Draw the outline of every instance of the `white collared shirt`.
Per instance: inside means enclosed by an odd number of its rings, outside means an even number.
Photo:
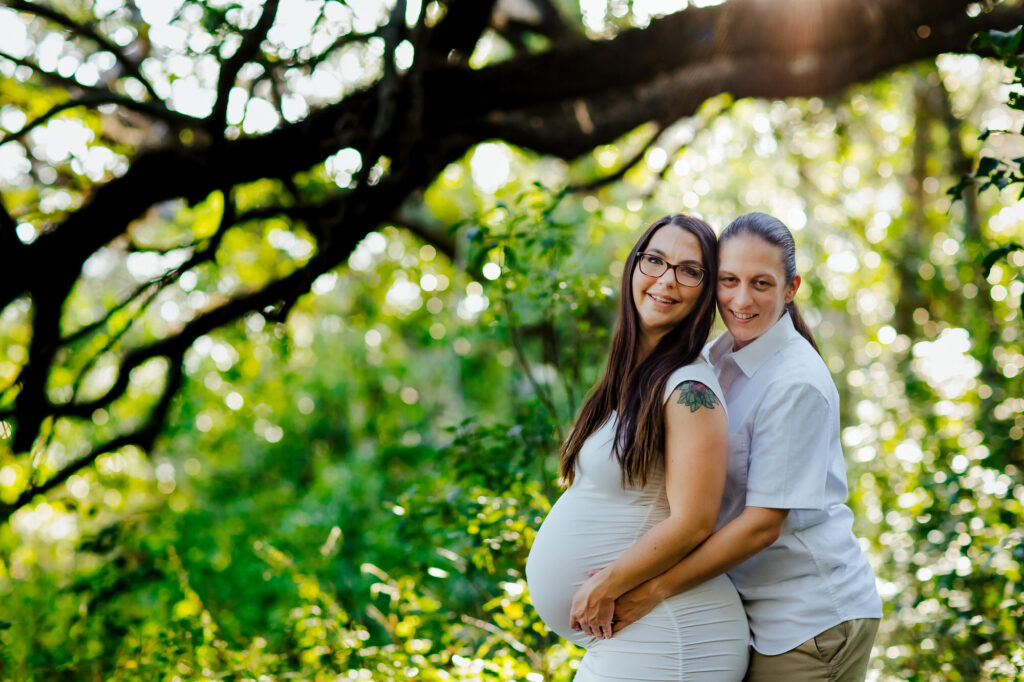
[[[737,517],[747,505],[790,510],[777,541],[728,573],[743,599],[750,624],[754,649],[767,656],[786,652],[835,625],[854,618],[880,618],[881,606],[872,569],[852,532],[853,513],[845,504],[848,492],[839,431],[839,397],[824,361],[797,331],[787,312],[768,331],[736,352],[728,331],[707,347],[707,356],[719,378],[729,411],[729,459],[726,489],[715,530]]]

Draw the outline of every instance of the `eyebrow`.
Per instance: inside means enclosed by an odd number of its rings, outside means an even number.
[[[775,276],[770,273],[758,273],[753,275],[748,279],[756,279],[758,278],[771,279],[774,283],[776,280]],[[719,268],[719,276],[727,274],[735,277],[739,276],[731,271]]]
[[[653,254],[665,257],[667,254],[661,250],[656,248],[651,248],[643,250],[641,253]],[[693,264],[699,267],[703,267],[701,262],[693,259],[688,259],[676,264],[677,265]]]

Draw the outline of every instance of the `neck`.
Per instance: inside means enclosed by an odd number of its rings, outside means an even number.
[[[657,345],[663,335],[655,336],[648,334],[641,334],[639,341],[638,352],[635,365],[639,365],[645,359],[647,358]]]

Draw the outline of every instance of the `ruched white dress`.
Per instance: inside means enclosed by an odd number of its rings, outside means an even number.
[[[526,572],[532,602],[549,629],[588,650],[575,676],[576,682],[600,682],[616,680],[704,681],[725,682],[742,679],[747,667],[749,628],[738,593],[724,574],[693,589],[665,600],[640,620],[608,639],[598,639],[569,628],[571,600],[590,572],[611,564],[635,541],[669,514],[663,467],[642,488],[623,486],[620,466],[612,450],[615,428],[615,414],[585,442],[578,458],[574,483],[557,501],[538,532],[527,561]],[[674,372],[666,384],[665,400],[682,381],[698,380],[713,390],[724,406],[721,389],[710,367],[701,359]]]

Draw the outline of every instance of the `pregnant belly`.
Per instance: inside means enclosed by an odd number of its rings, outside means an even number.
[[[599,495],[581,494],[571,488],[554,505],[538,532],[527,559],[526,574],[532,603],[548,627],[560,636],[582,646],[587,646],[593,639],[568,627],[572,597],[591,572],[609,566],[648,529],[667,515],[667,510],[648,506],[617,503]]]

